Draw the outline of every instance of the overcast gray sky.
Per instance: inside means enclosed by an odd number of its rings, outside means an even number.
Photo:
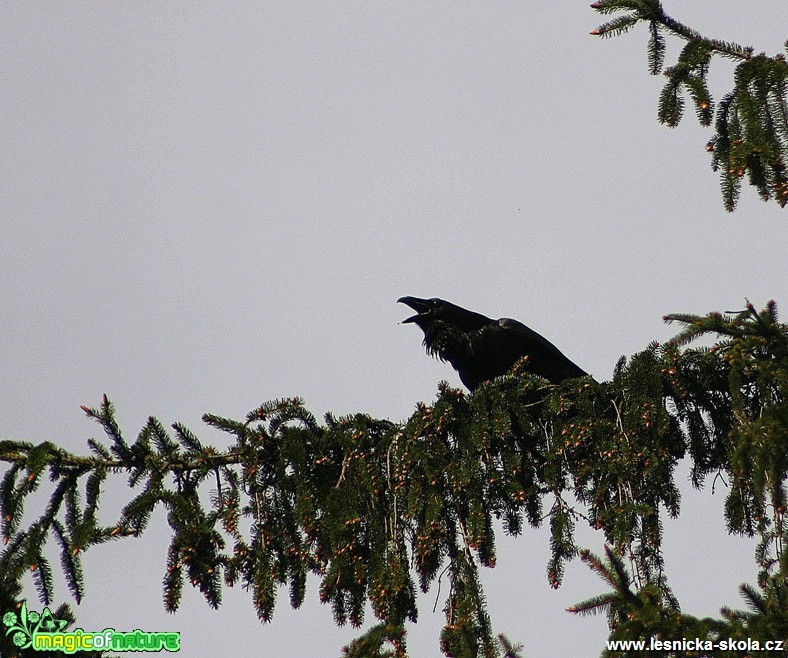
[[[660,322],[664,313],[740,309],[746,297],[759,307],[772,298],[788,306],[786,214],[745,188],[736,214],[725,213],[704,146],[710,134],[697,127],[692,110],[675,131],[656,124],[656,101],[663,80],[646,75],[644,30],[607,41],[587,35],[601,20],[584,2],[337,2],[0,2],[0,143],[5,156],[0,163],[0,336],[0,437],[54,442],[79,452],[101,430],[83,417],[79,404],[98,405],[105,391],[116,404],[121,425],[132,439],[149,415],[185,423],[219,446],[229,441],[200,427],[204,411],[239,418],[264,400],[300,394],[315,414],[361,412],[404,420],[419,400],[432,400],[438,380],[460,381],[450,367],[425,357],[416,328],[396,325],[408,312],[394,302],[400,295],[439,296],[494,317],[513,316],[544,334],[596,378],[609,378],[616,360],[676,331]],[[315,583],[302,611],[289,611],[286,591],[271,625],[258,624],[249,596],[240,588],[225,591],[225,604],[215,612],[190,588],[177,615],[164,614],[160,595],[169,529],[160,511],[142,539],[93,548],[85,557],[87,596],[75,612],[85,630],[181,630],[184,655],[333,656],[359,631],[334,627],[329,607],[319,605]],[[604,618],[574,618],[563,608],[605,589],[580,563],[572,564],[558,592],[547,586],[548,534],[530,531],[515,541],[501,537],[498,567],[484,574],[495,629],[524,644],[527,656],[598,656],[607,631]],[[665,522],[668,573],[686,612],[716,615],[720,605],[741,606],[737,585],[755,577],[751,542],[725,536],[721,512],[723,492],[694,492],[685,482],[682,519]],[[703,32],[775,53],[785,40],[788,9],[782,0],[759,2],[665,2],[666,9]],[[421,622],[409,630],[412,656],[436,655],[445,590],[422,597]],[[129,496],[122,478],[107,492],[107,522]],[[713,67],[716,98],[728,90],[729,63]],[[601,551],[600,538],[586,531],[582,541]],[[703,565],[685,558],[690,552],[715,557]],[[60,578],[56,595],[69,596]]]

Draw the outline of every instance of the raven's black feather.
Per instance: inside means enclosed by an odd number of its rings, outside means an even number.
[[[450,363],[458,372],[463,383],[471,392],[480,384],[508,372],[517,361],[527,356],[526,370],[555,383],[587,374],[545,338],[518,321],[506,318],[495,320],[437,298],[427,299],[412,297],[402,297],[397,301],[412,307],[418,313],[406,319],[403,323],[414,323],[424,331],[424,345],[430,354]]]

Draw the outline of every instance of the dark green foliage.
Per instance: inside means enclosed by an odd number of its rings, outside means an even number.
[[[91,439],[91,457],[79,457],[48,443],[1,442],[0,459],[9,465],[0,485],[5,549],[0,556],[1,592],[7,605],[16,605],[20,581],[31,569],[41,601],[52,601],[52,575],[45,551],[48,537],[53,533],[68,585],[77,601],[83,594],[80,554],[92,545],[115,538],[142,535],[155,509],[164,506],[172,533],[163,580],[165,607],[177,611],[185,583],[200,590],[211,607],[220,605],[223,586],[241,585],[249,590],[260,620],[270,621],[281,586],[287,586],[292,607],[301,606],[310,574],[320,580],[320,599],[331,606],[338,624],[362,625],[367,604],[380,622],[345,649],[348,656],[406,656],[405,623],[417,621],[416,586],[426,591],[439,579],[447,584],[443,608],[447,619],[439,642],[445,655],[467,658],[518,655],[517,648],[495,636],[480,583],[479,568],[496,566],[496,528],[514,535],[549,522],[552,554],[546,570],[550,584],[559,587],[566,563],[579,553],[574,536],[578,522],[602,531],[609,548],[604,562],[580,550],[580,555],[613,589],[572,608],[576,612],[607,611],[612,639],[699,637],[767,637],[786,628],[786,521],[788,334],[772,303],[759,313],[751,306],[736,315],[673,315],[666,318],[685,327],[667,346],[653,345],[619,363],[610,382],[598,383],[588,376],[552,385],[515,367],[512,373],[481,386],[471,395],[442,383],[432,404],[419,404],[407,422],[394,423],[356,414],[318,422],[299,399],[274,400],[250,412],[244,422],[205,414],[204,422],[232,436],[233,444],[222,450],[203,444],[191,430],[177,423],[171,431],[151,417],[131,445],[122,438],[109,400],[85,412],[100,423],[112,442],[109,449]],[[674,472],[679,459],[691,459],[693,484],[700,488],[711,475],[728,483],[726,515],[730,532],[758,535],[759,588],[743,588],[752,612],[723,611],[721,620],[699,620],[681,612],[671,591],[661,550],[663,514],[677,516],[681,507]],[[135,493],[117,521],[103,526],[98,517],[102,484],[113,473],[127,474]],[[25,527],[21,520],[26,497],[34,492],[46,470],[54,486],[48,507]],[[712,348],[688,348],[686,343],[708,333],[718,339]]]
[[[788,389],[788,330],[777,321],[776,305],[772,302],[759,313],[751,305],[733,318],[714,313],[702,319],[691,316],[668,316],[666,320],[683,322],[687,327],[673,342],[681,344],[708,332],[724,337],[708,354],[720,361],[719,374],[727,373],[727,382],[705,380],[709,398],[705,403],[705,412],[717,431],[716,440],[719,444],[703,451],[710,456],[707,472],[724,470],[729,480],[730,492],[726,502],[726,518],[731,532],[759,536],[758,563],[766,574],[776,567],[776,561],[788,542],[788,520],[785,516],[788,468],[788,405],[785,394]],[[724,387],[731,393],[729,398],[723,393]]]
[[[730,629],[734,638],[743,638],[750,637],[759,639],[762,643],[769,639],[780,638],[788,638],[788,620],[786,614],[788,607],[788,569],[784,563],[779,572],[769,576],[762,576],[759,583],[760,591],[746,584],[741,585],[740,589],[750,612],[735,611],[726,607],[722,609],[722,615],[726,622],[726,629]]]
[[[610,640],[634,640],[698,638],[715,644],[730,640],[758,641],[762,649],[767,641],[788,640],[788,527],[785,516],[786,479],[788,475],[788,406],[785,399],[788,386],[788,327],[778,324],[774,302],[758,313],[749,303],[745,310],[731,317],[712,312],[709,316],[671,315],[666,320],[684,323],[685,328],[664,350],[670,396],[676,418],[682,421],[693,466],[693,480],[698,487],[709,473],[724,474],[729,486],[725,512],[730,532],[760,536],[755,558],[761,568],[757,588],[745,584],[740,588],[751,612],[722,609],[722,619],[699,619],[682,612],[670,593],[653,578],[634,591],[623,561],[626,552],[608,549],[606,563],[584,550],[580,556],[614,590],[573,606],[570,611],[583,614],[607,611],[611,630]],[[713,649],[706,651],[669,650],[657,655],[674,656],[744,656],[745,651]],[[722,337],[711,349],[679,352],[677,347],[707,333]],[[638,651],[606,652],[602,655],[640,656]]]
[[[390,624],[379,624],[374,626],[362,636],[353,641],[350,645],[344,648],[342,654],[344,658],[402,658],[406,655],[404,649],[404,642],[405,630],[403,626]],[[391,651],[383,648],[387,642],[395,648]]]
[[[774,642],[788,639],[788,571],[783,567],[779,572],[761,579],[760,591],[748,585],[741,585],[741,592],[752,612],[734,611],[724,607],[721,611],[722,619],[698,618],[682,612],[675,602],[665,597],[658,587],[649,584],[634,592],[621,557],[608,548],[605,561],[587,551],[581,551],[581,558],[612,588],[611,592],[594,597],[570,607],[568,611],[582,615],[606,612],[611,631],[608,641],[643,641],[647,647],[654,638],[663,643],[661,649],[649,651],[647,655],[671,657],[743,658],[753,653],[739,648],[739,641],[745,646],[760,646],[754,652],[763,651]],[[607,649],[601,653],[603,657],[634,658],[645,655],[641,649],[615,650]],[[686,640],[702,643],[687,646]],[[783,655],[785,651],[775,651],[776,655]]]
[[[606,613],[611,631],[609,641],[632,641],[643,640],[647,647],[653,638],[662,641],[681,641],[686,638],[693,641],[697,638],[714,642],[727,638],[724,623],[709,619],[698,619],[681,613],[677,605],[656,585],[648,584],[634,591],[624,563],[616,552],[606,547],[606,560],[602,560],[588,551],[581,551],[581,559],[614,590],[569,607],[569,611],[578,614]],[[733,652],[729,654],[715,651],[709,653],[677,650],[647,652],[659,656],[705,656],[740,655]],[[602,657],[633,657],[645,655],[643,651],[635,649],[625,650],[613,650],[607,649],[602,652]]]
[[[522,652],[522,645],[514,645],[505,635],[501,634],[497,637],[502,647],[503,653],[502,658],[524,658],[524,654]]]
[[[659,24],[655,21],[651,21],[649,24],[650,35],[647,48],[649,71],[653,75],[657,75],[662,71],[664,60],[666,46],[664,37],[660,29]]]
[[[712,170],[720,172],[723,200],[727,210],[732,211],[735,207],[745,175],[764,201],[774,200],[783,208],[788,201],[788,179],[785,172],[785,163],[788,158],[788,63],[782,53],[770,57],[763,53],[754,56],[752,48],[705,37],[667,15],[657,0],[601,0],[590,5],[602,15],[626,12],[608,21],[591,33],[604,37],[618,35],[641,23],[647,23],[650,35],[647,46],[649,72],[653,75],[664,74],[668,79],[659,97],[658,120],[674,128],[683,116],[686,94],[692,101],[700,124],[709,127],[714,120],[715,133],[705,146],[712,156]],[[734,89],[722,97],[714,115],[714,102],[707,84],[707,74],[713,56],[722,56],[738,62],[734,76]],[[673,66],[664,68],[665,34],[687,41]]]

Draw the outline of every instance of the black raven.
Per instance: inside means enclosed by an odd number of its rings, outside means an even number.
[[[407,296],[397,300],[415,310],[417,314],[405,319],[402,323],[414,323],[424,331],[424,345],[428,353],[450,363],[458,373],[464,385],[472,391],[482,383],[507,373],[518,360],[527,356],[526,370],[545,378],[553,383],[587,374],[544,337],[516,320],[505,318],[494,320],[478,313],[470,311],[438,298],[426,299]]]

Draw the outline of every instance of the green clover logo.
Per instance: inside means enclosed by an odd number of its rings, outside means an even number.
[[[30,616],[27,611],[26,603],[23,603],[21,607],[18,620],[15,612],[7,612],[3,617],[3,623],[7,626],[6,635],[12,635],[12,640],[15,645],[20,648],[26,648],[32,644],[32,633],[29,627],[29,622]],[[38,617],[37,613],[32,613],[36,615],[36,622]]]
[[[15,612],[8,612],[3,615],[3,623],[7,628],[6,635],[11,635],[14,645],[22,649],[32,646],[32,638],[38,631],[49,632],[61,632],[65,627],[68,621],[55,618],[48,607],[40,614],[35,611],[28,611],[26,603],[22,603],[18,617]]]

